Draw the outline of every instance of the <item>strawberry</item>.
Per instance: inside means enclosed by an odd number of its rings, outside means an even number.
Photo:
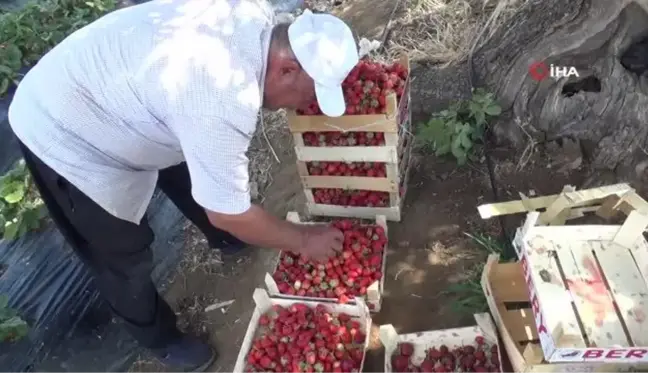
[[[410,357],[409,356],[413,355],[414,351],[414,345],[411,343],[407,343],[403,342],[405,343],[399,343],[398,346],[398,350],[401,355]]]
[[[302,256],[289,252],[282,252],[280,262],[272,276],[280,293],[294,295],[336,299],[340,303],[351,302],[354,297],[366,295],[367,287],[382,278],[382,261],[387,241],[385,231],[382,227],[374,225],[361,225],[349,219],[345,219],[332,222],[333,226],[343,231],[344,241],[342,252],[323,263],[315,263]],[[279,330],[281,335],[289,335],[293,332],[296,325],[307,323],[309,313],[313,312],[304,304],[290,306],[288,310],[299,314],[292,317],[280,317],[275,320],[262,316],[261,325],[270,325],[274,329]],[[314,313],[322,313],[326,311],[317,309]],[[358,194],[364,198],[368,194]],[[277,312],[280,315],[287,310]],[[370,308],[376,305],[369,304]]]
[[[407,372],[409,364],[409,357],[407,356],[400,355],[396,355],[392,357],[392,367],[395,372]]]
[[[358,369],[364,357],[365,331],[361,330],[361,322],[346,313],[334,314],[330,313],[327,306],[320,304],[314,308],[301,303],[295,303],[286,308],[276,306],[260,317],[259,323],[274,323],[273,328],[258,324],[260,335],[253,341],[252,346],[246,357],[246,371],[255,372],[283,372],[287,371],[298,372],[328,372],[333,371],[350,372]]]
[[[420,365],[413,364],[414,345],[411,343],[399,343],[394,353],[391,357],[393,372],[454,372],[458,371],[469,372],[500,372],[501,370],[497,353],[497,347],[494,345],[487,345],[487,341],[481,340],[479,337],[475,339],[475,345],[465,345],[457,347],[451,350],[446,345],[436,346],[429,348],[424,359]],[[494,353],[489,354],[488,351],[494,351]]]

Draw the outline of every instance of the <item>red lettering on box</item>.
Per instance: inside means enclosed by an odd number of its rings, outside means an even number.
[[[648,350],[646,349],[630,349],[627,353],[626,358],[636,358],[640,359],[645,358],[645,356],[648,352]]]
[[[611,349],[606,353],[605,358],[615,359],[622,358],[624,354],[625,350],[621,349]]]
[[[588,349],[590,350],[586,350],[583,355],[583,358],[588,359],[593,359],[600,358],[603,356],[604,350],[596,349]]]
[[[520,262],[522,266],[525,279],[527,287],[531,301],[532,311],[536,319],[537,330],[539,334],[546,333],[548,334],[548,330],[544,324],[544,318],[540,307],[539,300],[536,294],[530,271],[528,266],[528,262],[526,256],[523,256]]]
[[[648,353],[648,349],[638,348],[624,348],[622,349],[589,349],[584,352],[583,357],[585,359],[645,359]]]
[[[548,334],[548,331],[545,325],[544,324],[544,318],[542,313],[540,312],[538,312],[537,329],[538,333],[541,334],[543,333]]]

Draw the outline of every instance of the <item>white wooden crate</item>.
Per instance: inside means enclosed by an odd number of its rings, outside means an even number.
[[[648,224],[648,217],[636,210],[631,212],[624,225],[536,226],[541,213],[535,212],[529,213],[524,226],[519,229],[513,242],[520,259],[529,291],[538,334],[545,358],[550,362],[648,362],[648,245],[642,233]]]
[[[439,348],[442,344],[452,350],[460,346],[475,345],[475,338],[482,335],[489,346],[498,345],[498,342],[496,329],[489,314],[483,313],[474,315],[477,325],[469,327],[404,334],[399,335],[391,324],[381,326],[379,331],[380,339],[385,348],[384,363],[384,372],[393,372],[391,364],[391,358],[397,348],[399,343],[408,342],[414,345],[413,363],[420,364],[424,359],[428,350],[433,347]],[[498,360],[502,365],[501,352],[498,346]]]
[[[343,312],[352,317],[357,318],[364,328],[363,331],[367,337],[365,344],[365,352],[369,344],[369,338],[372,320],[368,309],[363,300],[359,298],[355,300],[354,304],[338,304],[275,298],[270,297],[267,291],[263,289],[256,289],[253,295],[253,298],[256,305],[249,323],[233,372],[238,373],[244,372],[246,364],[247,355],[251,348],[257,333],[259,318],[266,312],[270,310],[273,305],[279,305],[286,307],[296,303],[302,303],[313,308],[320,304],[324,304],[333,312]],[[363,357],[360,370],[361,371],[364,364],[365,357]]]
[[[529,295],[525,281],[521,262],[509,263],[499,263],[499,255],[491,254],[483,270],[481,284],[508,358],[514,371],[523,373],[540,372],[549,372],[553,373],[566,372],[626,372],[630,371],[641,372],[648,371],[648,365],[630,364],[619,362],[610,363],[594,362],[569,362],[549,363],[544,358],[543,352],[538,341],[538,335]]]
[[[371,312],[379,312],[381,308],[385,277],[387,251],[388,249],[388,242],[383,251],[381,268],[382,276],[380,281],[376,281],[367,288],[366,301],[370,308]],[[284,298],[288,299],[313,301],[322,302],[336,302],[337,300],[333,298],[322,298],[284,294],[280,292],[277,284],[271,274],[266,273],[265,278],[265,284],[268,291],[271,296]],[[306,222],[302,222],[297,212],[289,212],[286,219],[294,223],[305,224],[326,224],[328,223]],[[386,220],[384,216],[375,216],[375,225],[379,226],[383,228],[387,239],[389,238]],[[280,263],[277,261],[274,272]],[[281,252],[278,257],[280,261]]]
[[[387,114],[351,115],[334,118],[321,115],[317,116],[298,115],[290,111],[287,116],[289,130],[292,134],[297,158],[297,167],[304,189],[307,211],[310,215],[321,216],[361,218],[370,219],[377,215],[384,215],[389,221],[400,221],[402,204],[405,196],[400,194],[401,186],[406,192],[410,167],[413,138],[411,134],[410,85],[409,72],[401,102],[397,102],[395,94],[387,97]],[[355,190],[365,190],[389,193],[389,206],[382,207],[341,206],[316,203],[313,192],[315,188]],[[349,146],[315,147],[305,145],[303,135],[307,132],[383,132],[385,137],[385,146]],[[306,163],[319,161],[326,162],[379,162],[386,164],[386,177],[336,176],[310,175]],[[410,72],[409,58],[404,55],[399,60]]]

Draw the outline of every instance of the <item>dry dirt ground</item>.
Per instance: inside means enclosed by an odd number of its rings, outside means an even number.
[[[380,324],[392,323],[400,333],[462,326],[471,322],[471,314],[455,312],[456,296],[443,293],[450,284],[461,282],[475,273],[475,268],[487,255],[465,233],[480,233],[496,236],[501,230],[497,220],[481,221],[475,206],[493,200],[486,164],[482,161],[459,168],[452,160],[439,159],[419,151],[414,160],[402,222],[389,224],[390,248],[388,255],[383,310],[374,317],[374,333]],[[209,250],[201,234],[188,225],[185,257],[171,283],[165,297],[177,311],[183,328],[206,335],[219,350],[220,358],[209,371],[232,371],[254,305],[252,299],[253,289],[263,286],[263,275],[271,270],[277,253],[259,248],[237,263],[222,263],[217,250]],[[461,59],[468,51],[465,41],[474,37],[478,20],[488,17],[487,10],[491,5],[463,3],[455,10],[446,9],[452,1],[421,0],[402,4],[393,12],[392,1],[371,0],[373,24],[363,14],[368,8],[367,2],[346,0],[336,8],[361,35],[380,38],[389,19],[393,15],[391,39],[395,40],[392,51],[408,50],[441,64]],[[257,138],[250,154],[255,181],[259,192],[258,199],[270,212],[283,217],[289,210],[301,211],[303,196],[297,174],[291,140],[285,131],[282,114],[268,114],[265,121],[267,133],[279,163],[262,135]],[[557,193],[566,183],[579,186],[583,179],[582,172],[574,170],[566,174],[555,173],[542,149],[536,148],[529,159],[520,164],[520,155],[506,149],[498,149],[493,155],[495,172],[501,199],[518,199],[518,192],[544,194]],[[383,371],[383,357],[377,335],[373,335],[372,344],[364,371]],[[165,371],[158,363],[143,356],[130,370],[135,371]],[[466,17],[462,35],[452,29],[462,25],[451,22],[452,17]],[[426,29],[422,24],[445,19],[434,29]],[[419,37],[418,49],[414,50],[413,39]],[[448,15],[444,18],[434,10]]]

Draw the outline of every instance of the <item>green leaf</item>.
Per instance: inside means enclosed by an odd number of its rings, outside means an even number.
[[[472,127],[471,136],[472,139],[475,140],[483,140],[484,130],[484,126],[474,126],[476,127]]]
[[[464,148],[468,150],[471,149],[473,144],[467,132],[465,131],[463,131],[459,136],[461,144]]]
[[[461,139],[460,136],[455,136],[453,139],[451,146],[453,153],[454,154],[456,150],[463,151],[461,143]]]
[[[464,153],[460,153],[455,155],[456,160],[458,165],[461,166],[465,165],[467,162],[467,155]]]
[[[14,240],[18,235],[19,228],[17,222],[7,222],[4,227],[3,238],[7,240]]]
[[[477,113],[482,111],[482,106],[478,104],[478,103],[474,101],[470,101],[468,107],[470,112],[473,116]]]
[[[449,143],[445,144],[436,148],[435,155],[438,156],[442,156],[447,154],[451,151],[451,147]]]
[[[486,117],[484,111],[479,111],[475,113],[475,120],[477,125],[480,125],[486,123]]]
[[[8,78],[2,78],[0,81],[0,96],[4,95],[8,90],[10,85],[10,79]]]
[[[23,211],[21,218],[21,226],[24,226],[27,231],[30,231],[39,227],[40,225],[40,214],[39,208],[28,208]]]
[[[12,204],[17,203],[21,201],[25,195],[25,189],[24,187],[14,188],[13,192],[9,193],[4,196],[4,198],[8,203]]]
[[[495,104],[491,104],[484,109],[485,113],[491,116],[496,116],[501,114],[501,108],[499,105]]]

